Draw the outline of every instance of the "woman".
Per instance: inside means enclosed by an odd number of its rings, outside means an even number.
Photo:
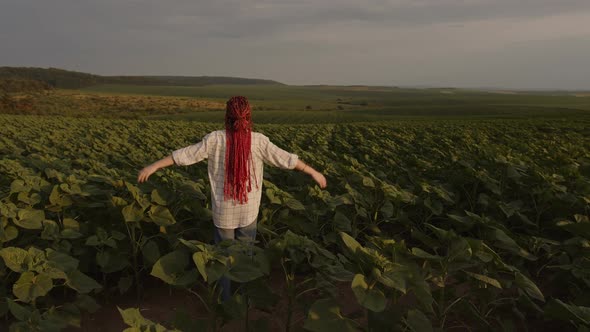
[[[171,155],[144,168],[139,172],[138,182],[144,182],[157,170],[174,164],[187,166],[209,158],[208,172],[211,188],[212,213],[215,226],[215,243],[228,239],[236,239],[254,242],[256,235],[256,220],[258,215],[262,191],[263,163],[285,169],[296,169],[310,175],[322,189],[326,187],[326,180],[324,176],[300,160],[297,155],[283,150],[272,143],[265,135],[252,131],[251,109],[247,99],[241,95],[228,99],[225,117],[225,130],[214,131],[204,136],[203,140],[193,145],[173,151]],[[223,287],[223,299],[226,300],[230,297],[229,280],[220,280]]]

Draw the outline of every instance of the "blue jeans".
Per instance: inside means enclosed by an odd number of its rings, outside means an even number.
[[[224,229],[215,227],[214,234],[214,240],[216,244],[224,240],[237,240],[244,241],[252,243],[255,241],[257,228],[257,222],[256,220],[250,224],[244,227],[240,227],[235,229]],[[231,298],[231,284],[230,280],[226,277],[220,277],[219,284],[222,288],[221,296],[222,294],[222,301],[225,302]]]

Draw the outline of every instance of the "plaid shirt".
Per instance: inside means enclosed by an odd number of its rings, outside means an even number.
[[[225,171],[224,164],[225,160],[226,138],[225,129],[208,133],[200,142],[172,152],[172,157],[176,165],[190,165],[209,158],[208,167],[208,172],[211,188],[212,213],[215,226],[219,228],[230,229],[247,226],[254,222],[258,216],[262,192],[263,163],[284,169],[294,169],[298,160],[298,156],[283,150],[272,143],[265,135],[252,131],[251,147],[252,159],[254,167],[251,171],[252,191],[248,193],[248,203],[240,204],[232,199],[224,200],[224,179]]]

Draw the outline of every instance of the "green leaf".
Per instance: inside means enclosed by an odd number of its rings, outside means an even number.
[[[60,237],[66,239],[74,239],[81,238],[83,235],[77,231],[73,229],[65,228],[67,229],[63,229],[60,233]]]
[[[186,271],[182,274],[176,278],[176,281],[174,285],[182,287],[190,287],[199,280],[199,274],[197,270],[198,269],[193,268],[187,271]]]
[[[428,197],[424,200],[424,205],[435,215],[441,215],[443,211],[443,206],[441,202],[435,199],[430,199],[432,198]]]
[[[479,274],[466,271],[464,271],[466,274],[478,280],[493,286],[497,288],[502,289],[501,285],[498,280],[484,275]]]
[[[354,321],[353,321],[342,316],[340,309],[336,302],[331,299],[320,299],[313,303],[309,311],[303,327],[307,330],[314,332],[334,331],[345,332],[350,332],[357,331]]]
[[[7,303],[9,309],[13,316],[17,318],[18,320],[23,321],[27,320],[31,315],[33,313],[27,307],[23,306],[20,305],[9,298],[6,298]]]
[[[17,197],[18,200],[31,206],[33,206],[39,203],[40,203],[41,199],[40,195],[37,193],[20,192]]]
[[[523,205],[522,201],[518,200],[519,201],[513,201],[509,203],[499,202],[498,205],[507,218],[508,218],[515,214],[519,212]]]
[[[411,249],[411,251],[414,256],[425,259],[432,260],[436,260],[438,261],[443,259],[443,257],[437,255],[433,255],[419,248],[415,247]]]
[[[213,261],[208,264],[207,263],[206,270],[207,279],[206,281],[210,284],[222,277],[226,272],[228,268],[226,265],[220,262],[216,261]]]
[[[363,186],[371,188],[375,188],[375,185],[372,179],[368,177],[364,176],[362,178],[362,182]]]
[[[45,295],[53,288],[53,284],[52,279],[48,276],[44,274],[37,274],[36,276],[34,272],[24,272],[16,282],[13,286],[13,294],[20,300],[27,303],[37,298]]]
[[[590,307],[571,305],[565,303],[558,299],[551,299],[547,304],[544,309],[545,314],[552,317],[565,321],[574,321],[579,324],[583,324],[590,325]]]
[[[130,265],[129,259],[127,257],[120,255],[115,255],[111,254],[109,258],[108,264],[102,268],[101,267],[102,272],[107,273],[112,273],[120,271],[124,269],[128,266]]]
[[[432,306],[433,300],[430,290],[430,285],[423,278],[418,271],[412,271],[407,277],[407,282],[411,285],[411,289],[414,293],[418,301],[423,307],[427,312],[433,312]]]
[[[141,221],[144,217],[143,209],[140,208],[134,203],[123,207],[122,211],[121,211],[124,218],[125,222],[137,222]]]
[[[206,267],[207,260],[206,259],[206,254],[203,252],[195,252],[192,257],[195,264],[199,272],[205,281],[208,279]]]
[[[126,235],[118,231],[114,230],[111,233],[112,238],[118,241],[121,241],[125,239],[126,237]]]
[[[206,319],[195,319],[192,314],[188,312],[186,308],[179,308],[179,310],[175,310],[174,317],[171,323],[173,326],[181,331],[200,332],[209,332],[209,321]],[[249,331],[254,331],[258,332],[257,328]],[[251,327],[254,324],[248,323]],[[264,332],[265,330],[261,331]]]
[[[354,254],[358,250],[362,248],[362,246],[353,238],[349,235],[343,232],[339,232],[339,234],[345,246]]]
[[[456,236],[452,230],[448,231],[430,224],[425,224],[426,227],[433,231],[433,232],[437,237],[440,240],[444,242],[449,241],[450,241]]]
[[[45,218],[45,214],[43,210],[23,209],[18,211],[17,218],[12,221],[18,226],[27,229],[42,229],[43,227],[42,223]]]
[[[42,314],[45,319],[42,328],[48,331],[57,328],[59,331],[64,329],[68,326],[79,328],[81,328],[81,312],[79,308],[73,303],[66,303],[58,309],[54,307],[50,308]]]
[[[12,181],[10,187],[11,193],[28,192],[29,192],[31,188],[28,186],[24,184],[26,183],[22,180],[18,179]]]
[[[373,287],[369,287],[366,281],[364,276],[361,274],[356,274],[352,282],[351,287],[356,298],[359,303],[364,307],[375,312],[380,312],[384,310],[388,301],[382,291]]]
[[[5,203],[0,202],[0,216],[3,216],[9,218],[16,218],[18,209],[14,203],[9,202],[5,204]]]
[[[227,277],[234,281],[245,283],[259,278],[263,276],[264,274],[259,267],[251,258],[246,255],[242,254],[232,255],[233,259],[233,263],[229,270],[226,274]]]
[[[74,303],[75,303],[75,305],[84,310],[90,313],[93,313],[97,311],[100,307],[100,306],[96,301],[95,299],[88,295],[84,294],[78,294],[76,299]]]
[[[66,218],[63,220],[63,224],[64,228],[73,230],[78,231],[80,230],[80,227],[79,222],[74,219],[70,218]]]
[[[74,270],[67,273],[66,285],[71,288],[78,291],[80,293],[85,294],[90,292],[95,289],[99,289],[103,287],[96,282],[96,281],[85,274],[77,270]]]
[[[115,249],[117,248],[117,244],[115,240],[113,238],[109,237],[103,241],[104,245]]]
[[[472,255],[472,250],[470,245],[463,237],[458,237],[452,241],[447,255],[449,262],[462,261],[469,261]]]
[[[159,259],[161,255],[159,249],[159,248],[156,242],[152,240],[149,240],[143,245],[141,249],[143,257],[146,263],[150,266],[151,266]]]
[[[90,246],[99,246],[100,244],[98,237],[99,236],[93,235],[92,235],[88,237],[85,243],[85,245]]]
[[[506,249],[528,260],[534,261],[538,258],[531,254],[527,251],[519,246],[516,241],[509,236],[502,230],[498,228],[494,228],[489,234],[492,239],[496,240],[495,245],[500,248]]]
[[[373,267],[372,273],[374,278],[381,283],[386,286],[397,290],[405,294],[407,291],[407,281],[406,283],[407,274],[404,270],[398,267],[392,270],[388,270],[382,273],[379,269]]]
[[[60,186],[56,185],[55,185],[49,197],[49,199],[50,203],[58,207],[65,207],[70,206],[74,203],[73,202],[70,195],[68,194],[63,194],[60,189]]]
[[[78,260],[64,253],[60,252],[50,249],[46,249],[47,263],[48,266],[58,269],[64,272],[69,272],[77,269],[79,262]]]
[[[132,327],[142,327],[147,322],[152,323],[151,321],[144,319],[144,318],[139,311],[139,309],[135,308],[130,308],[123,310],[117,306],[117,308],[121,315],[123,319],[124,323]]]
[[[170,212],[166,207],[156,205],[152,205],[149,211],[149,216],[153,222],[160,226],[167,226],[175,224],[176,222],[173,216]]]
[[[286,198],[285,205],[288,207],[293,210],[299,211],[303,211],[305,210],[305,206],[299,201],[293,198],[288,198],[287,200]]]
[[[433,331],[431,323],[427,316],[419,310],[415,309],[409,309],[407,316],[406,323],[410,330],[416,332],[429,332]]]
[[[0,255],[3,259],[6,265],[10,269],[15,272],[24,272],[28,270],[28,263],[29,259],[28,256],[28,252],[23,249],[15,247],[8,247],[0,250]]]
[[[96,255],[96,262],[98,266],[103,267],[107,266],[110,258],[110,255],[108,251],[98,251]]]
[[[280,298],[280,297],[273,292],[267,280],[262,278],[248,283],[244,285],[245,289],[243,294],[248,297],[248,299],[252,305],[258,308],[267,309],[272,309],[273,307]]]
[[[526,292],[531,297],[544,302],[545,300],[543,295],[539,288],[536,286],[537,285],[521,273],[520,272],[516,272],[515,280],[515,284]]]
[[[123,207],[129,205],[129,204],[127,201],[120,197],[116,196],[112,196],[111,198],[111,202],[112,202],[114,206],[121,207]]]
[[[336,211],[335,215],[334,216],[334,228],[336,231],[340,231],[351,232],[352,230],[351,223],[352,225],[351,220],[342,213],[340,211]]]
[[[506,169],[508,177],[514,179],[518,179],[522,176],[517,168],[513,165],[507,165],[507,169]]]
[[[132,285],[133,283],[133,277],[131,276],[123,276],[125,277],[121,277],[118,282],[118,287],[120,294],[123,294],[127,292]]]
[[[386,199],[381,207],[379,211],[380,211],[383,217],[387,219],[392,217],[394,213],[394,207],[391,201]]]
[[[195,240],[187,240],[180,238],[179,237],[179,241],[183,244],[193,252],[202,251],[205,246],[202,242]]]
[[[156,332],[181,332],[175,329],[171,330],[167,329],[163,326],[143,317],[140,312],[138,308],[130,308],[123,310],[117,306],[117,308],[121,315],[124,321],[128,325],[132,327],[123,331],[128,332],[152,331]]]
[[[175,285],[177,278],[181,276],[188,264],[188,257],[186,252],[180,250],[176,250],[161,257],[153,266],[151,271],[151,275],[157,277],[165,282],[170,284]]]
[[[557,223],[557,227],[558,226],[573,234],[577,236],[581,236],[587,239],[590,239],[590,222],[576,222],[576,223],[568,221],[561,221]]]
[[[0,242],[5,243],[17,238],[18,236],[18,230],[16,227],[12,226],[9,225],[3,229],[0,229]]]
[[[166,200],[160,192],[156,189],[153,189],[151,193],[151,199],[152,203],[153,203],[164,206],[167,205],[167,201]]]
[[[41,234],[41,238],[47,240],[54,240],[59,239],[59,227],[55,221],[47,219],[43,221],[43,230]]]
[[[268,188],[265,192],[271,203],[272,204],[278,204],[278,205],[282,204],[281,200],[277,197],[274,195],[275,191],[274,189]]]
[[[412,227],[411,232],[411,236],[424,244],[428,247],[432,248],[436,248],[440,246],[439,242],[433,238],[427,235],[415,227]]]

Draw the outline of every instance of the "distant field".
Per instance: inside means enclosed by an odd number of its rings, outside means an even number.
[[[590,117],[590,98],[579,92],[553,94],[548,92],[532,94],[500,91],[492,92],[444,88],[418,89],[387,87],[343,86],[232,85],[180,86],[114,85],[110,84],[72,90],[66,89],[54,89],[39,91],[6,92],[0,95],[0,113],[73,116],[78,117],[88,117],[185,120],[222,123],[226,100],[233,95],[246,95],[252,104],[254,120],[258,123],[321,123],[376,122],[396,120],[403,118],[545,118]]]
[[[577,115],[582,116],[590,113],[590,98],[568,95],[528,94],[519,93],[511,94],[453,89],[407,89],[388,87],[354,87],[316,86],[221,86],[187,87],[110,85],[100,85],[81,90],[92,93],[129,94],[189,97],[218,102],[222,102],[234,95],[243,95],[248,97],[258,114],[258,120],[271,123],[284,121],[307,122],[311,121],[330,122],[353,121],[378,121],[391,117],[432,116],[451,117],[474,116],[495,117],[566,116]],[[214,112],[199,113],[191,112],[177,115],[149,115],[159,119],[182,119],[202,121],[218,121],[222,115]],[[277,114],[282,111],[306,111],[296,115]]]

